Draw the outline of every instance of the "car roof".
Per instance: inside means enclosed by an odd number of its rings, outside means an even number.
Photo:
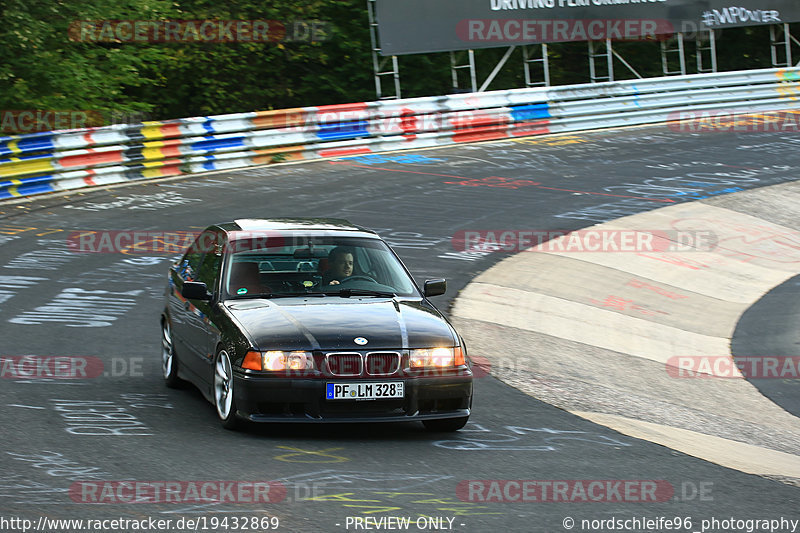
[[[377,237],[377,233],[369,229],[355,225],[344,219],[328,218],[271,218],[267,219],[237,219],[232,222],[215,225],[228,233],[286,231],[300,234],[319,233],[327,235],[342,234]]]

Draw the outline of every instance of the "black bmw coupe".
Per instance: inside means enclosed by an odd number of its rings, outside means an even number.
[[[167,385],[173,387],[191,381],[215,407],[224,428],[234,428],[242,419],[254,422],[386,422],[419,420],[431,431],[455,431],[465,426],[471,411],[473,374],[462,338],[427,298],[446,292],[444,279],[428,280],[420,290],[396,254],[375,232],[336,219],[248,219],[211,226],[202,231],[181,259],[170,268],[165,307],[161,317],[163,374]]]

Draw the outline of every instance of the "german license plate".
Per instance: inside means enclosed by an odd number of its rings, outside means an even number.
[[[395,381],[391,382],[330,382],[326,383],[326,399],[331,400],[360,399],[391,399],[404,398],[404,382],[400,381]]]

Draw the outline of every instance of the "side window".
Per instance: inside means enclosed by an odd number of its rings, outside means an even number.
[[[207,248],[197,271],[196,281],[204,282],[210,291],[215,291],[218,285],[223,256],[223,252],[224,248],[221,234],[214,233],[208,237],[203,244]]]
[[[189,251],[183,257],[178,268],[178,273],[184,281],[195,281],[196,272],[199,270],[200,261],[202,257],[202,254]]]
[[[202,262],[205,252],[212,248],[216,238],[215,232],[205,231],[198,236],[183,257],[179,265],[178,272],[184,281],[199,281],[198,277]]]

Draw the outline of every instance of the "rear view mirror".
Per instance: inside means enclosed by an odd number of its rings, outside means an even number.
[[[328,252],[323,249],[316,249],[300,248],[295,250],[293,254],[293,258],[298,259],[323,258],[328,256]]]
[[[200,300],[207,301],[212,299],[212,295],[208,293],[206,284],[202,282],[190,282],[188,281],[183,284],[181,294],[184,298],[192,300]]]
[[[424,284],[424,296],[429,297],[436,296],[444,294],[446,291],[446,279],[434,279],[432,280],[426,280]]]

